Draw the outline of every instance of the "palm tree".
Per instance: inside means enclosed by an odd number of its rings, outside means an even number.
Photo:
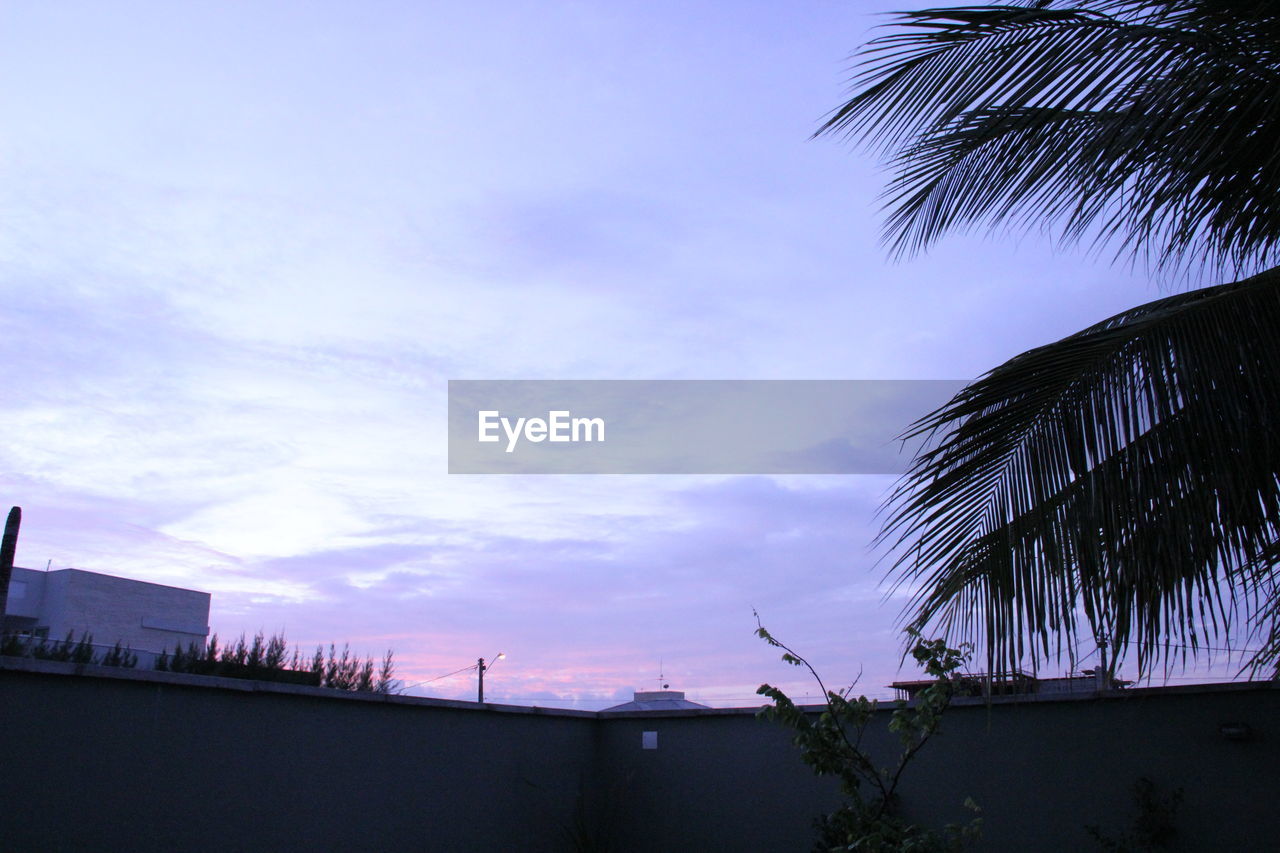
[[[1173,277],[1219,275],[1239,281],[1179,293],[1124,313],[995,368],[912,429],[934,437],[890,499],[882,539],[902,549],[894,567],[897,581],[913,589],[910,624],[984,643],[992,670],[1068,656],[1085,631],[1137,656],[1141,672],[1246,636],[1262,643],[1255,666],[1280,660],[1280,594],[1273,569],[1280,547],[1280,299],[1280,125],[1280,4],[1252,0],[1085,0],[1072,4],[1041,2],[896,13],[891,30],[863,47],[851,98],[818,130],[868,143],[885,156],[894,175],[887,188],[887,239],[899,254],[921,251],[947,231],[978,225],[1046,228],[1066,242],[1089,241]]]

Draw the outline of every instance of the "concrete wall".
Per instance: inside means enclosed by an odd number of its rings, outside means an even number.
[[[1182,851],[1239,851],[1273,849],[1280,832],[1280,691],[1266,684],[1126,691],[1108,695],[1021,702],[998,698],[991,706],[970,700],[948,709],[940,734],[925,747],[903,777],[902,804],[907,813],[927,826],[967,822],[974,815],[961,805],[971,796],[984,811],[983,851],[1100,851],[1083,827],[1094,823],[1113,836],[1130,827],[1134,812],[1131,789],[1138,777],[1148,777],[1165,793],[1183,787],[1184,799],[1176,820]],[[809,820],[834,803],[831,788],[816,781],[797,759],[795,748],[749,716],[719,715],[606,720],[601,779],[623,791],[636,808],[622,810],[614,826],[621,851],[694,850],[805,850],[810,842]],[[868,728],[866,744],[886,765],[895,759],[897,742],[887,730],[887,717]],[[1226,723],[1248,723],[1255,735],[1250,741],[1227,740],[1219,730]],[[643,730],[657,730],[659,749],[648,752],[639,748]]]
[[[70,665],[19,660],[20,670],[0,671],[0,761],[5,777],[0,805],[0,851],[281,851],[296,850],[563,851],[591,755],[591,718],[471,710],[462,703],[391,702],[311,688],[256,689],[262,684],[160,673],[95,678],[48,674],[71,671]]]
[[[786,729],[755,718],[754,713],[694,713],[687,716],[628,715],[601,719],[595,778],[602,799],[601,820],[612,851],[806,851],[813,845],[812,819],[840,804],[831,779],[818,779],[801,761]],[[656,732],[657,749],[643,749],[643,732]]]
[[[0,810],[0,850],[149,850],[712,851],[796,851],[812,845],[811,819],[837,804],[832,780],[817,780],[798,758],[787,731],[739,710],[607,715],[503,708],[433,700],[345,695],[313,688],[95,668],[3,658],[0,662],[0,751],[6,776]],[[1109,697],[961,705],[949,710],[941,736],[927,747],[905,781],[902,804],[915,818],[932,823],[967,819],[963,797],[978,800],[986,819],[984,851],[1096,850],[1083,827],[1095,822],[1114,834],[1129,824],[1131,785],[1145,775],[1165,790],[1186,789],[1178,821],[1182,850],[1266,850],[1280,833],[1280,810],[1272,803],[1280,784],[1280,690],[1264,685],[1232,687],[1139,691]],[[873,724],[868,743],[888,760],[892,750],[885,719]],[[1227,740],[1219,730],[1226,723],[1250,725],[1252,740]],[[644,732],[656,732],[657,749],[644,749]]]

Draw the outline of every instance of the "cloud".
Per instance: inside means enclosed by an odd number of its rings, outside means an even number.
[[[445,381],[452,378],[930,378],[975,375],[1023,349],[1071,332],[1146,295],[1146,282],[1029,248],[959,239],[908,265],[889,265],[875,242],[877,178],[869,160],[806,137],[841,94],[841,60],[866,24],[862,5],[802,8],[503,2],[500,13],[392,2],[376,8],[146,5],[126,14],[88,4],[28,5],[9,17],[0,75],[25,82],[0,91],[6,122],[0,349],[5,365],[0,486],[27,511],[18,556],[23,564],[79,567],[212,591],[214,628],[223,634],[283,629],[300,644],[348,642],[363,655],[394,647],[406,678],[429,679],[502,649],[510,656],[493,674],[493,694],[612,703],[663,674],[694,698],[750,702],[758,681],[796,678],[753,634],[752,608],[838,682],[865,668],[864,684],[879,686],[897,666],[898,640],[870,543],[884,478],[468,477],[446,475]],[[467,696],[466,674],[433,687]]]
[[[753,606],[766,615],[804,616],[804,629],[794,639],[828,662],[852,638],[869,659],[877,648],[893,660],[895,639],[876,628],[853,638],[848,633],[850,613],[876,614],[879,579],[857,515],[873,512],[875,488],[785,485],[763,478],[707,482],[670,490],[664,511],[626,524],[604,516],[608,536],[590,536],[590,514],[579,518],[585,529],[577,537],[533,538],[487,533],[483,523],[407,523],[386,529],[387,542],[371,532],[367,544],[251,563],[250,568],[264,583],[308,589],[310,596],[292,602],[283,596],[271,603],[272,623],[254,624],[263,611],[249,590],[215,597],[215,609],[231,633],[284,626],[305,646],[331,637],[369,655],[394,647],[406,681],[419,681],[466,665],[467,659],[506,650],[502,676],[493,681],[492,696],[608,695],[655,676],[659,660],[690,690],[747,698],[774,656],[751,636]],[[438,684],[432,689],[466,696],[466,685]],[[862,662],[844,661],[837,667],[854,672]]]

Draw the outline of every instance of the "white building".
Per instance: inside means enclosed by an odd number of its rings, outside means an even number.
[[[94,645],[110,647],[118,642],[145,657],[192,643],[203,644],[209,632],[210,593],[139,581],[75,569],[66,569],[44,572],[14,566],[1,627],[5,633],[21,633],[58,641],[72,631],[78,640],[85,632],[92,635]]]

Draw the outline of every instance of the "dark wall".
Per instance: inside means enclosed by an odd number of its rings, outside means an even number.
[[[1280,810],[1274,802],[1280,788],[1280,690],[1264,689],[1194,692],[1134,691],[1110,699],[954,708],[946,713],[944,736],[928,746],[913,774],[909,789],[915,809],[927,820],[958,819],[962,810],[947,809],[956,794],[972,796],[983,808],[988,849],[1099,850],[1083,827],[1092,823],[1113,836],[1131,825],[1135,810],[1131,788],[1139,777],[1147,777],[1166,794],[1181,787],[1185,794],[1174,825],[1179,829],[1179,849],[1197,851],[1272,849],[1280,830]],[[1223,723],[1248,722],[1256,737],[1247,741],[1228,740],[1220,730]]]
[[[903,810],[924,825],[968,822],[974,815],[962,805],[969,796],[983,809],[983,851],[1102,851],[1084,829],[1092,823],[1114,838],[1131,827],[1135,811],[1131,789],[1139,777],[1149,778],[1164,795],[1183,787],[1185,796],[1175,821],[1179,851],[1244,851],[1276,849],[1280,819],[1280,689],[1240,685],[1246,689],[1179,691],[1133,691],[1104,699],[961,705],[947,710],[940,732],[909,766],[900,789]],[[783,730],[749,716],[716,715],[661,719],[620,719],[606,722],[601,736],[605,759],[598,777],[624,791],[632,808],[622,810],[614,828],[622,851],[696,850],[781,851],[809,849],[809,819],[835,804],[832,786],[819,784],[801,762]],[[865,745],[887,765],[895,760],[897,741],[887,730],[888,709],[868,729]],[[1227,740],[1219,729],[1225,723],[1247,723],[1255,734],[1250,741]],[[643,730],[658,730],[658,750],[640,750]]]
[[[131,681],[0,671],[0,762],[5,774],[0,821],[0,851],[153,851],[312,850],[563,851],[590,760],[592,718],[553,717]]]
[[[838,806],[837,787],[831,779],[818,779],[801,761],[788,731],[779,726],[742,713],[710,716],[613,718],[601,721],[595,779],[607,805],[600,823],[611,840],[610,853],[658,851],[807,851],[813,842],[812,819]],[[642,749],[642,733],[657,732],[657,750]]]
[[[837,803],[832,780],[817,780],[801,762],[786,730],[742,712],[696,712],[666,716],[507,712],[455,703],[350,699],[314,689],[203,680],[197,677],[89,670],[77,677],[71,665],[25,661],[0,667],[0,767],[4,769],[0,851],[403,850],[454,851],[797,851],[812,845],[811,820]],[[1186,789],[1177,824],[1181,850],[1261,850],[1280,837],[1280,735],[1280,691],[1264,686],[1193,691],[1134,691],[1112,698],[953,707],[904,781],[902,804],[912,816],[930,824],[968,820],[961,803],[969,795],[984,808],[984,851],[1097,850],[1083,826],[1097,823],[1113,835],[1127,826],[1133,813],[1130,788],[1143,775],[1166,791]],[[885,714],[868,732],[868,743],[887,761],[893,752]],[[1255,737],[1228,741],[1219,730],[1226,723],[1247,723]],[[657,732],[657,750],[641,749],[645,731]]]

